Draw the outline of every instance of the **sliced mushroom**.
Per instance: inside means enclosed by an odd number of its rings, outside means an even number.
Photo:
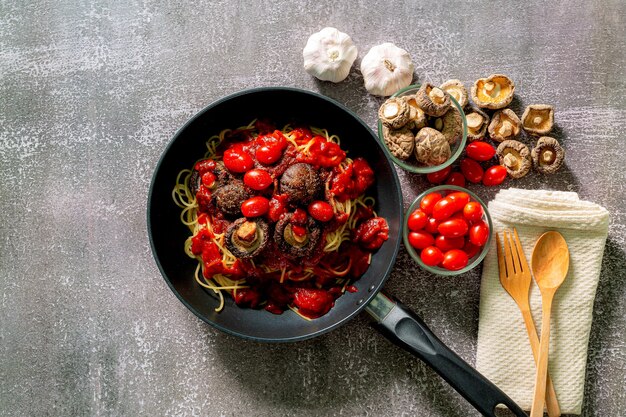
[[[510,177],[515,178],[520,178],[526,175],[529,171],[532,165],[530,150],[525,144],[515,140],[504,140],[498,147],[496,153],[499,159],[499,163],[505,167]]]
[[[409,120],[406,125],[409,129],[413,129],[418,130],[426,126],[427,122],[426,114],[424,112],[417,104],[416,99],[414,94],[409,96],[405,96],[404,98],[408,105],[410,111]]]
[[[297,203],[305,205],[309,203],[320,193],[322,185],[318,173],[311,165],[304,163],[296,163],[288,168],[283,174],[280,179],[280,192],[288,195],[290,200]]]
[[[406,125],[409,120],[410,114],[410,109],[408,103],[403,98],[397,97],[391,97],[384,102],[379,109],[379,117],[382,123],[390,128],[397,129]]]
[[[269,228],[267,223],[261,218],[256,218],[252,220],[245,218],[239,218],[228,227],[225,236],[225,242],[228,249],[236,258],[248,258],[253,257],[260,253],[267,245],[269,234]]]
[[[517,137],[521,130],[521,122],[515,113],[510,109],[504,109],[494,113],[491,122],[488,127],[489,136],[493,140],[499,142]]]
[[[455,144],[462,137],[463,129],[463,125],[461,116],[456,107],[451,107],[443,116],[434,120],[433,127],[444,135],[446,139],[451,146]]]
[[[405,160],[409,158],[413,151],[415,143],[415,137],[411,130],[406,127],[401,129],[395,130],[390,129],[383,125],[383,139],[390,153],[398,159]]]
[[[471,97],[475,104],[481,108],[496,109],[501,109],[509,105],[512,101],[515,88],[513,81],[505,75],[501,74],[493,74],[488,77],[479,79],[475,82],[471,89]]]
[[[487,128],[489,124],[490,119],[488,115],[477,107],[474,107],[466,113],[466,119],[468,131],[468,137],[467,135],[469,141],[481,140],[486,136]]]
[[[554,110],[552,106],[543,104],[535,104],[527,106],[522,116],[522,126],[527,132],[533,135],[540,136],[549,133],[553,126],[554,122]]]
[[[440,165],[449,159],[451,155],[451,151],[450,146],[445,136],[440,132],[432,128],[424,127],[417,134],[415,138],[415,155],[418,162],[428,166]]]
[[[535,147],[532,151],[531,154],[534,166],[537,171],[544,174],[553,174],[560,168],[564,161],[564,151],[563,149],[555,138],[544,136],[539,139]]]
[[[459,104],[461,108],[465,108],[468,104],[468,94],[467,90],[461,81],[457,79],[451,79],[441,84],[440,88],[454,98]]]
[[[240,215],[241,211],[240,208],[242,203],[250,197],[250,195],[240,180],[234,180],[225,185],[218,187],[213,193],[213,197],[217,208],[226,214],[232,216]]]
[[[443,115],[450,108],[451,102],[447,94],[443,90],[428,83],[424,83],[416,93],[416,101],[418,106],[428,115],[438,117]]]
[[[313,251],[319,240],[321,235],[321,228],[311,217],[307,217],[304,225],[295,225],[292,223],[293,217],[293,213],[288,213],[279,220],[276,224],[274,232],[274,240],[283,254],[289,258],[293,259],[310,255]],[[305,234],[300,234],[293,231],[296,227],[301,228]]]

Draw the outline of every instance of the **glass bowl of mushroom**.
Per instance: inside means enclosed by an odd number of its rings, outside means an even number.
[[[378,135],[389,158],[397,165],[410,172],[426,174],[438,171],[452,164],[462,154],[467,138],[467,122],[462,108],[455,98],[440,88],[427,83],[408,86],[398,91],[383,103],[379,110]]]

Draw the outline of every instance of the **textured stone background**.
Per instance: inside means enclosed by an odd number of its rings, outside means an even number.
[[[586,382],[584,416],[614,416],[626,414],[626,221],[624,159],[626,148],[625,3],[621,1],[526,2],[356,1],[253,2],[235,1],[88,1],[70,0],[25,2],[1,0],[0,9],[0,416],[138,415],[285,416],[469,416],[477,413],[432,371],[376,334],[362,316],[336,331],[307,342],[285,345],[255,344],[221,334],[197,319],[174,297],[159,274],[148,245],[145,216],[147,190],[156,161],[173,134],[184,121],[213,100],[244,88],[277,85],[295,86],[321,92],[349,106],[373,128],[380,99],[367,95],[357,65],[346,81],[337,85],[318,82],[303,71],[301,51],[309,35],[325,26],[334,26],[352,35],[362,57],[371,46],[389,40],[408,50],[416,63],[415,80],[439,82],[456,77],[467,83],[497,71],[514,78],[518,94],[515,110],[537,101],[556,105],[557,135],[567,150],[567,166],[555,177],[533,175],[508,185],[578,191],[581,197],[604,205],[611,211],[611,224],[595,306]],[[457,278],[439,278],[419,271],[403,251],[386,288],[418,312],[440,337],[473,364],[477,331],[479,270]],[[422,178],[402,174],[405,204],[426,185]],[[497,190],[473,187],[484,198],[491,199]]]

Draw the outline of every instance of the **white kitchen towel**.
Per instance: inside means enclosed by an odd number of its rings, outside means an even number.
[[[580,200],[575,192],[510,189],[500,191],[488,206],[493,221],[492,244],[484,261],[480,295],[479,325],[476,362],[477,369],[506,393],[524,409],[529,410],[532,403],[536,368],[522,316],[516,304],[500,284],[494,232],[516,228],[529,265],[534,244],[541,234],[549,230],[559,231],[564,237],[570,250],[570,263],[568,275],[556,294],[552,308],[549,360],[549,370],[563,414],[580,414],[583,400],[588,341],[591,326],[594,300],[599,278],[603,253],[608,232],[609,216],[607,210],[596,204]],[[541,295],[533,279],[530,292],[531,311],[539,334],[541,325]]]

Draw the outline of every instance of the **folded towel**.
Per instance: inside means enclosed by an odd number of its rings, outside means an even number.
[[[564,237],[570,250],[570,263],[568,275],[556,293],[552,308],[549,360],[549,370],[563,414],[581,414],[583,398],[588,341],[591,325],[594,299],[600,273],[603,253],[608,231],[608,211],[594,203],[579,200],[577,193],[554,191],[509,189],[500,191],[488,205],[493,222],[493,234],[502,230],[516,228],[529,265],[534,244],[541,234],[549,230],[559,231]],[[522,316],[516,304],[500,284],[495,242],[491,247],[484,261],[480,296],[479,325],[476,364],[478,370],[505,392],[524,409],[531,410],[536,368]],[[541,294],[533,280],[530,292],[530,305],[535,324],[539,333],[541,325]]]

